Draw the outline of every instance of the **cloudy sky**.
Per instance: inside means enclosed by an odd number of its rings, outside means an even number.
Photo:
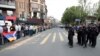
[[[48,9],[48,16],[52,16],[59,20],[61,19],[62,15],[66,8],[70,7],[76,5],[74,6],[78,5],[78,0],[46,0],[46,2]],[[91,3],[95,3],[99,0],[91,0]]]

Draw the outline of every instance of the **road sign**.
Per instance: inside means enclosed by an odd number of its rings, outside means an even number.
[[[82,21],[79,19],[75,19],[75,21],[80,21],[78,22]]]

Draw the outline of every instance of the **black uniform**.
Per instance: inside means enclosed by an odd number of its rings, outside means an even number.
[[[72,27],[70,27],[68,32],[68,36],[69,44],[72,48],[73,46],[73,42],[74,30]]]
[[[92,28],[90,27],[88,27],[87,34],[87,44],[89,41],[89,45],[93,44],[92,43],[91,32],[92,34]]]
[[[99,23],[98,28],[99,34],[100,32],[100,25]]]
[[[97,27],[92,27],[91,36],[92,45],[90,46],[95,47],[96,45],[97,37],[99,33]]]
[[[87,41],[86,43],[87,37],[86,38],[87,33],[87,30],[85,26],[83,26],[82,29],[82,45],[85,47],[87,47]]]
[[[77,36],[78,44],[81,45],[82,45],[82,27],[80,27],[77,31]]]

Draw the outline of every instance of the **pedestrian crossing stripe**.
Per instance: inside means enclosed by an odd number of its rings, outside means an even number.
[[[63,34],[67,37],[68,37],[68,33],[63,32]]]
[[[56,33],[54,33],[52,42],[54,43],[56,39]]]
[[[40,44],[41,45],[45,44],[51,35],[51,33],[49,33],[43,40]]]
[[[64,41],[64,39],[61,33],[59,31],[60,40],[63,41]]]
[[[77,39],[77,34],[75,32],[74,38]]]

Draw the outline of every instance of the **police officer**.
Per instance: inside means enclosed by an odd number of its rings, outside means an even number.
[[[77,31],[77,40],[78,40],[77,44],[82,45],[82,27],[81,24]]]
[[[89,41],[89,46],[91,46],[92,42],[91,34],[92,32],[92,27],[90,23],[87,28],[87,44]]]
[[[72,26],[70,26],[68,32],[68,37],[69,43],[68,43],[71,49],[73,46],[73,42],[74,30]]]
[[[86,27],[84,24],[82,27],[82,45],[84,49],[85,47],[86,49],[87,45],[86,38],[87,40],[86,36],[87,32]]]
[[[97,37],[99,33],[98,29],[94,24],[92,27],[91,35],[91,39],[92,43],[91,47],[95,48],[97,39]]]

